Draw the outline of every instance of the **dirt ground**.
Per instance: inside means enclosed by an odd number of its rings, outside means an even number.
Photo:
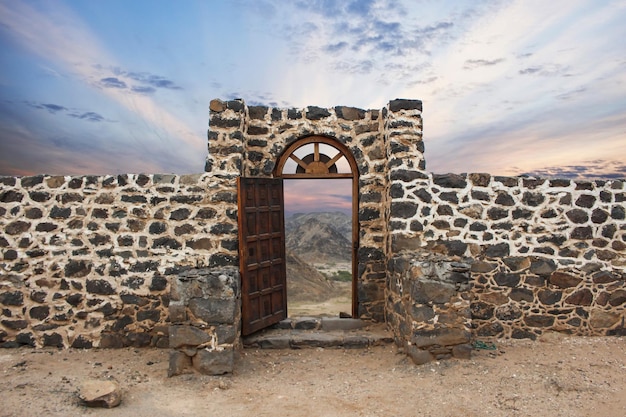
[[[334,317],[339,316],[339,313],[344,312],[350,314],[352,311],[352,282],[341,282],[337,281],[333,283],[336,289],[336,296],[327,299],[323,301],[294,301],[288,298],[288,312],[290,317],[315,316],[327,316]]]
[[[190,374],[166,378],[169,350],[143,349],[99,350],[62,350],[6,349],[0,351],[0,416],[186,416],[481,416],[626,416],[626,338],[589,338],[552,335],[535,342],[527,340],[496,341],[497,350],[476,350],[471,360],[448,360],[415,367],[394,345],[380,346],[366,350],[318,349],[264,351],[242,350],[233,375],[218,377]],[[77,389],[84,380],[100,380],[113,379],[121,385],[123,397],[121,405],[113,409],[87,409],[77,402]]]

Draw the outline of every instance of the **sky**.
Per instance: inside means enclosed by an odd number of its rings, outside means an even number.
[[[243,98],[248,104],[303,108],[309,105],[328,107],[339,105],[379,109],[396,97],[423,100],[426,170],[437,173],[487,172],[496,175],[533,175],[574,178],[626,178],[626,0],[481,1],[351,0],[204,0],[200,1],[128,0],[0,0],[0,175],[155,173],[202,173],[207,152],[208,107],[211,99]]]

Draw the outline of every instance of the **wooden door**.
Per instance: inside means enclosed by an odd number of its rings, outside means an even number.
[[[248,335],[278,322],[287,317],[286,278],[284,220],[283,184],[282,179],[258,178],[240,178],[238,179],[239,229],[239,249],[242,290],[242,335]]]

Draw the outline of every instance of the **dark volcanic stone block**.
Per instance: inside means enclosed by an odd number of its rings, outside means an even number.
[[[465,188],[467,184],[465,177],[457,174],[453,174],[449,173],[450,174],[433,175],[433,181],[435,184],[444,188]]]
[[[389,101],[389,110],[392,112],[396,112],[400,110],[422,110],[422,101],[418,100],[397,99]]]
[[[95,294],[106,295],[110,295],[115,294],[115,290],[108,281],[99,279],[93,280],[88,279],[86,285],[87,292]]]
[[[200,350],[193,356],[192,361],[193,367],[199,372],[206,375],[220,375],[233,372],[234,363],[234,351],[231,349],[209,351],[204,349]]]
[[[236,311],[235,310],[236,302],[232,299],[206,298],[194,298],[189,301],[189,309],[193,315],[207,323],[219,324],[230,324],[234,323],[235,315]]]
[[[582,279],[563,272],[553,272],[550,277],[549,282],[552,284],[557,286],[561,288],[569,288],[577,286],[582,280]]]

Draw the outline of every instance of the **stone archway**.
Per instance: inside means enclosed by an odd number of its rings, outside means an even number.
[[[357,253],[359,246],[358,200],[359,196],[359,172],[355,158],[347,147],[335,139],[327,136],[313,135],[298,139],[289,145],[279,157],[273,173],[275,178],[292,179],[350,179],[352,183],[352,209],[351,213],[352,227],[351,271],[352,275],[352,306],[351,311],[353,317],[358,317],[359,312],[358,303],[358,260]]]
[[[366,110],[344,106],[325,108],[310,106],[303,108],[280,108],[257,105],[249,106],[242,100],[211,100],[208,139],[209,150],[205,170],[218,177],[232,181],[233,194],[219,195],[236,202],[236,177],[273,178],[279,161],[288,148],[301,139],[317,136],[331,140],[347,149],[354,158],[355,166],[352,172],[358,173],[358,182],[354,185],[357,198],[358,234],[355,266],[357,280],[358,318],[384,322],[387,285],[387,262],[393,251],[401,251],[413,244],[420,232],[410,217],[397,217],[397,207],[408,203],[405,194],[400,192],[404,183],[410,184],[420,177],[418,170],[424,169],[422,135],[421,104],[419,100],[391,100],[386,108]],[[231,242],[225,242],[226,247],[235,247]],[[329,162],[313,158],[312,162]]]

